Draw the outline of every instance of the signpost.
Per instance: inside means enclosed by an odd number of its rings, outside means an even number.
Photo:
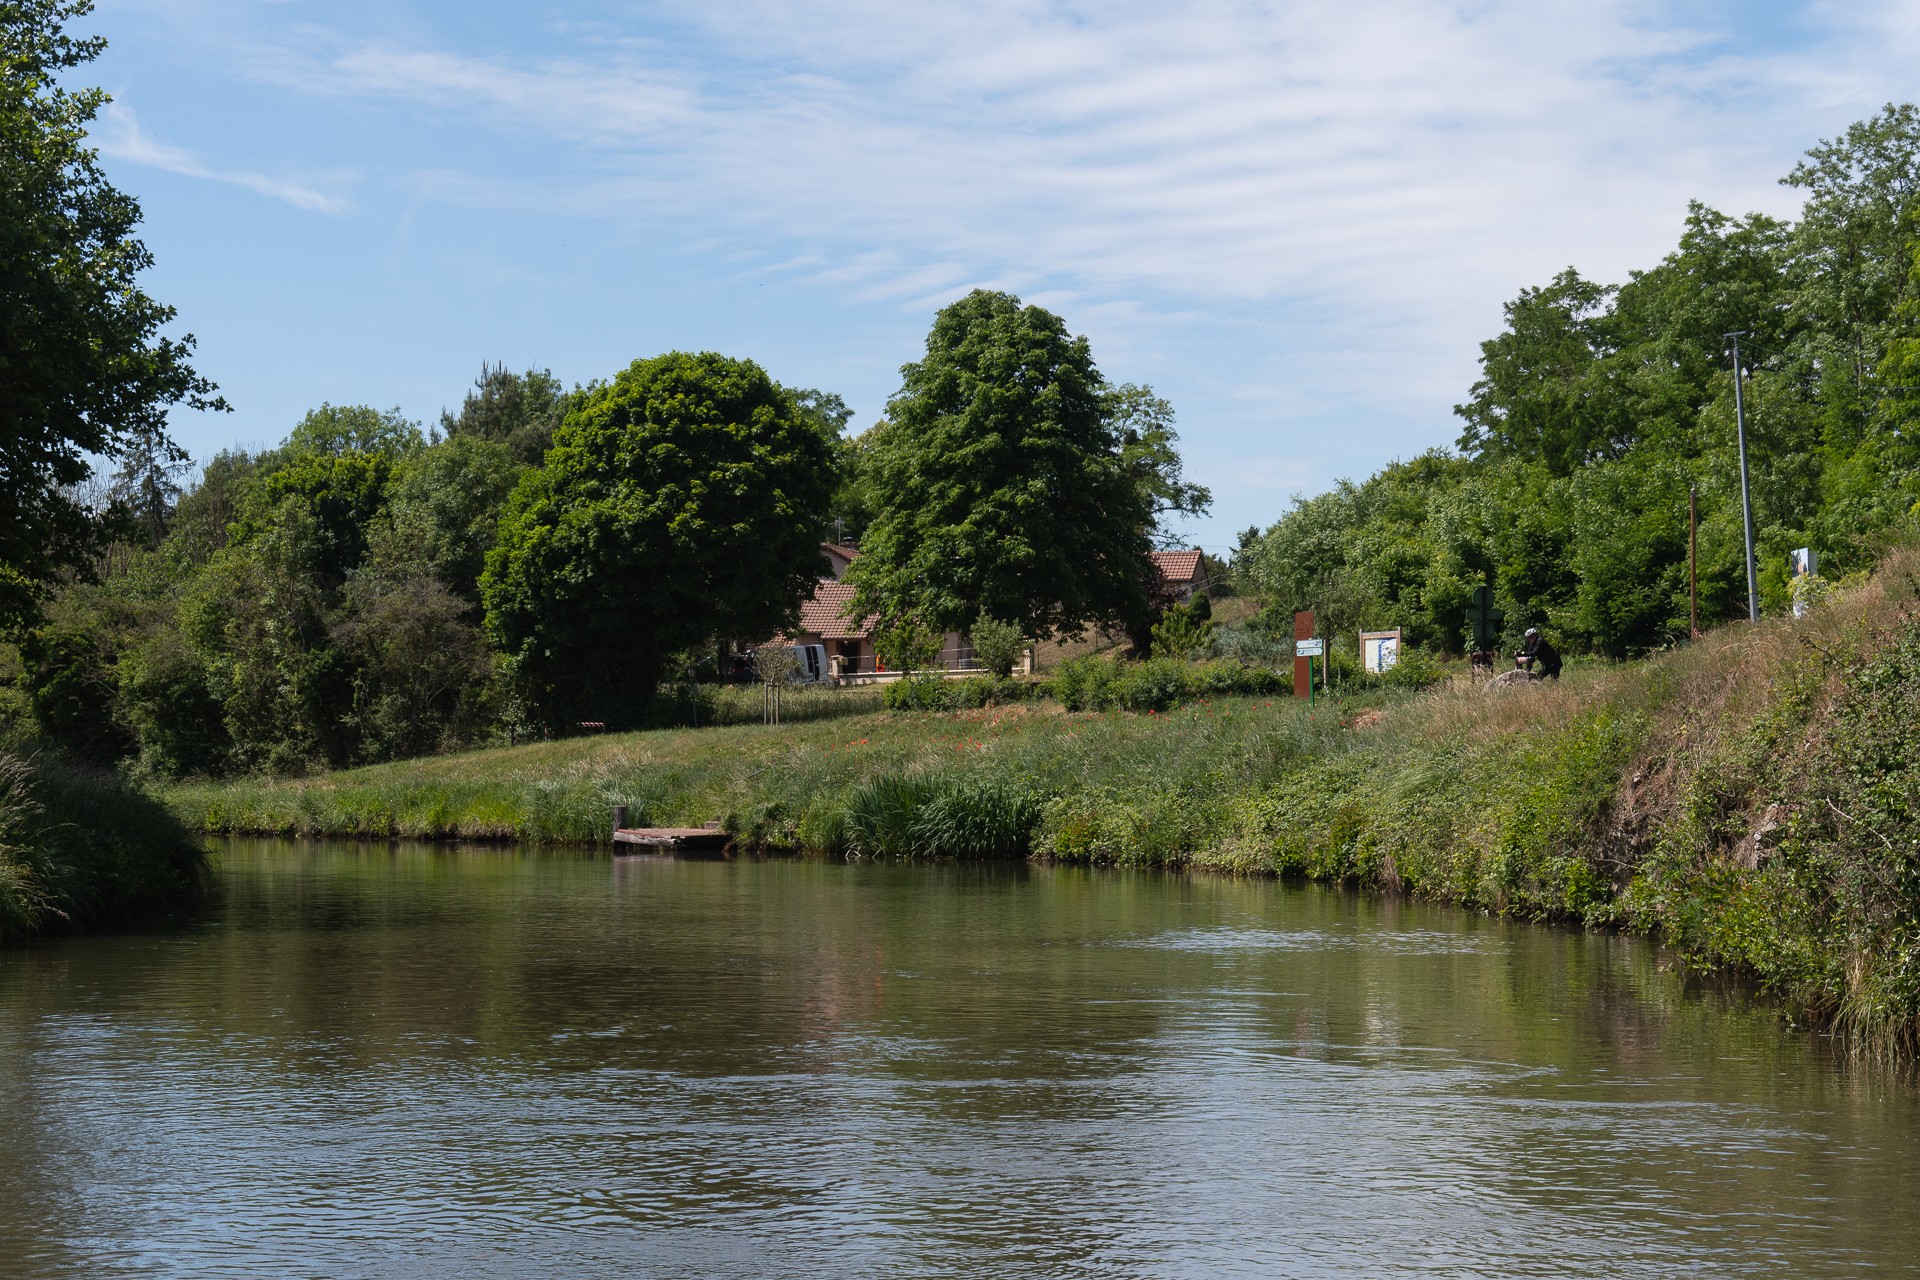
[[[1295,640],[1296,668],[1303,659],[1306,663],[1308,698],[1311,707],[1313,703],[1313,659],[1324,657],[1325,643],[1322,638],[1307,638]]]
[[[1498,641],[1505,612],[1495,603],[1493,588],[1483,585],[1472,591],[1466,614],[1473,636],[1473,652],[1470,656],[1470,668],[1476,669],[1484,665],[1491,673],[1493,666],[1493,650]]]
[[[1467,611],[1467,618],[1472,628],[1475,646],[1478,650],[1490,650],[1497,644],[1504,613],[1495,603],[1493,589],[1484,585],[1473,589]]]
[[[1293,690],[1295,698],[1307,698],[1311,704],[1313,671],[1312,658],[1299,648],[1300,642],[1315,640],[1315,614],[1309,610],[1296,613],[1294,619],[1294,639],[1296,643],[1293,678]]]

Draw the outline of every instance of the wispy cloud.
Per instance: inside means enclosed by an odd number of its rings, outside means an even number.
[[[431,6],[358,6],[292,11],[192,0],[219,52],[207,62],[313,117],[312,147],[358,145],[361,206],[457,209],[447,224],[494,227],[506,242],[559,238],[542,217],[599,222],[587,235],[662,280],[689,258],[843,307],[893,340],[963,289],[986,282],[1056,306],[1118,377],[1180,380],[1210,416],[1187,440],[1217,491],[1297,485],[1453,438],[1448,410],[1472,381],[1478,342],[1498,330],[1501,302],[1568,265],[1613,281],[1672,247],[1692,197],[1732,212],[1795,213],[1798,193],[1775,183],[1806,146],[1914,90],[1920,17],[1911,0],[1823,0],[1756,7],[1739,0],[1195,0],[814,0],[604,0],[570,7],[566,26]],[[342,186],[244,175],[156,145],[128,129],[129,158],[338,209]]]
[[[213,167],[191,151],[161,143],[143,132],[132,110],[113,102],[104,111],[106,130],[98,140],[99,149],[110,157],[184,176],[232,185],[303,209],[332,214],[344,213],[351,206],[337,188],[348,182],[348,175],[330,175],[328,180],[337,189],[330,191],[298,181],[257,173]]]
[[[1393,0],[1359,9],[1343,4],[918,5],[851,0],[805,7],[751,0],[726,6],[649,7],[702,45],[697,58],[666,44],[585,46],[561,58],[483,56],[332,38],[262,53],[255,73],[307,92],[405,100],[576,147],[574,180],[526,194],[580,212],[716,217],[738,233],[901,248],[907,261],[897,284],[862,287],[905,297],[942,270],[960,278],[1021,272],[1215,297],[1299,296],[1433,317],[1520,269],[1538,273],[1577,256],[1616,274],[1668,241],[1690,195],[1777,209],[1791,202],[1771,188],[1779,126],[1810,101],[1857,93],[1859,73],[1841,64],[1814,74],[1806,57],[1735,52],[1726,34],[1679,24],[1664,8],[1538,0],[1459,7]]]

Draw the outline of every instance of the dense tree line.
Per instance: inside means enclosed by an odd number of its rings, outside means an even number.
[[[753,363],[675,354],[635,364],[608,383],[562,392],[549,374],[486,368],[465,404],[430,436],[395,411],[325,405],[307,415],[275,450],[220,453],[175,503],[163,505],[156,541],[124,536],[55,595],[31,624],[16,628],[19,692],[43,740],[99,763],[135,756],[164,773],[295,770],[422,754],[525,728],[587,718],[630,724],[642,719],[667,654],[719,635],[765,636],[787,620],[819,566],[818,544],[835,475],[833,440]]]
[[[1297,503],[1270,529],[1246,538],[1236,561],[1245,578],[1270,595],[1275,615],[1316,607],[1333,633],[1399,624],[1416,644],[1459,652],[1472,588],[1494,585],[1512,631],[1541,624],[1577,649],[1624,657],[1688,634],[1688,486],[1698,487],[1702,623],[1742,616],[1747,608],[1729,334],[1740,331],[1763,608],[1787,606],[1789,550],[1810,545],[1828,578],[1866,568],[1895,528],[1913,525],[1920,494],[1920,346],[1920,111],[1895,105],[1813,149],[1783,182],[1806,193],[1800,221],[1730,216],[1696,203],[1671,254],[1618,286],[1595,283],[1571,269],[1507,304],[1505,331],[1483,345],[1480,377],[1456,412],[1465,423],[1456,452],[1435,451]]]
[[[971,391],[1000,405],[988,423],[950,422],[941,440],[908,444],[923,421],[908,389],[892,405],[898,417],[849,440],[847,407],[830,393],[782,388],[752,361],[681,352],[638,361],[609,380],[565,391],[547,371],[485,366],[471,393],[429,433],[396,411],[322,404],[270,451],[220,453],[183,489],[172,454],[128,456],[122,469],[151,500],[134,515],[111,499],[90,513],[106,542],[13,626],[15,716],[64,753],[98,763],[136,760],[157,773],[295,772],[410,756],[592,721],[620,727],[646,723],[661,680],[717,671],[716,646],[760,641],[787,626],[824,567],[818,545],[834,525],[864,540],[891,615],[929,625],[972,626],[1003,614],[1027,638],[1093,623],[1152,625],[1147,551],[1164,510],[1204,505],[1205,492],[1181,479],[1170,408],[1144,388],[1109,389],[1057,316],[981,293],[942,314],[1011,317],[1071,356],[1085,400],[1074,434],[1056,431],[1053,391],[1033,385],[1031,362],[990,372]],[[953,554],[955,531],[913,523],[929,514],[1007,509],[1001,526],[972,525],[967,577],[920,570]],[[1089,482],[1100,518],[1048,523],[1049,496]],[[924,501],[924,476],[961,476],[976,487],[941,509]]]

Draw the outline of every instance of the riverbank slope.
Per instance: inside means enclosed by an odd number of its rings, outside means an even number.
[[[740,842],[863,855],[1021,856],[1295,875],[1399,890],[1511,915],[1649,932],[1677,947],[1696,968],[1751,973],[1805,1017],[1838,1026],[1860,1041],[1911,1049],[1920,1019],[1920,653],[1914,601],[1920,556],[1901,551],[1864,587],[1835,597],[1806,618],[1733,626],[1639,664],[1571,671],[1567,679],[1490,696],[1464,685],[1367,707],[1242,698],[1195,702],[1165,715],[1079,714],[1026,705],[955,714],[887,713],[794,726],[640,733],[483,751],[291,781],[252,780],[176,787],[168,800],[186,822],[210,831],[604,843],[613,803],[648,825],[720,821]]]

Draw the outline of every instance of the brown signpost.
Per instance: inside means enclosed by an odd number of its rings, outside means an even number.
[[[1310,698],[1312,690],[1312,666],[1311,659],[1296,653],[1294,660],[1293,693],[1296,698]],[[1310,610],[1296,613],[1294,619],[1294,637],[1296,641],[1313,639],[1315,635],[1315,614]]]

